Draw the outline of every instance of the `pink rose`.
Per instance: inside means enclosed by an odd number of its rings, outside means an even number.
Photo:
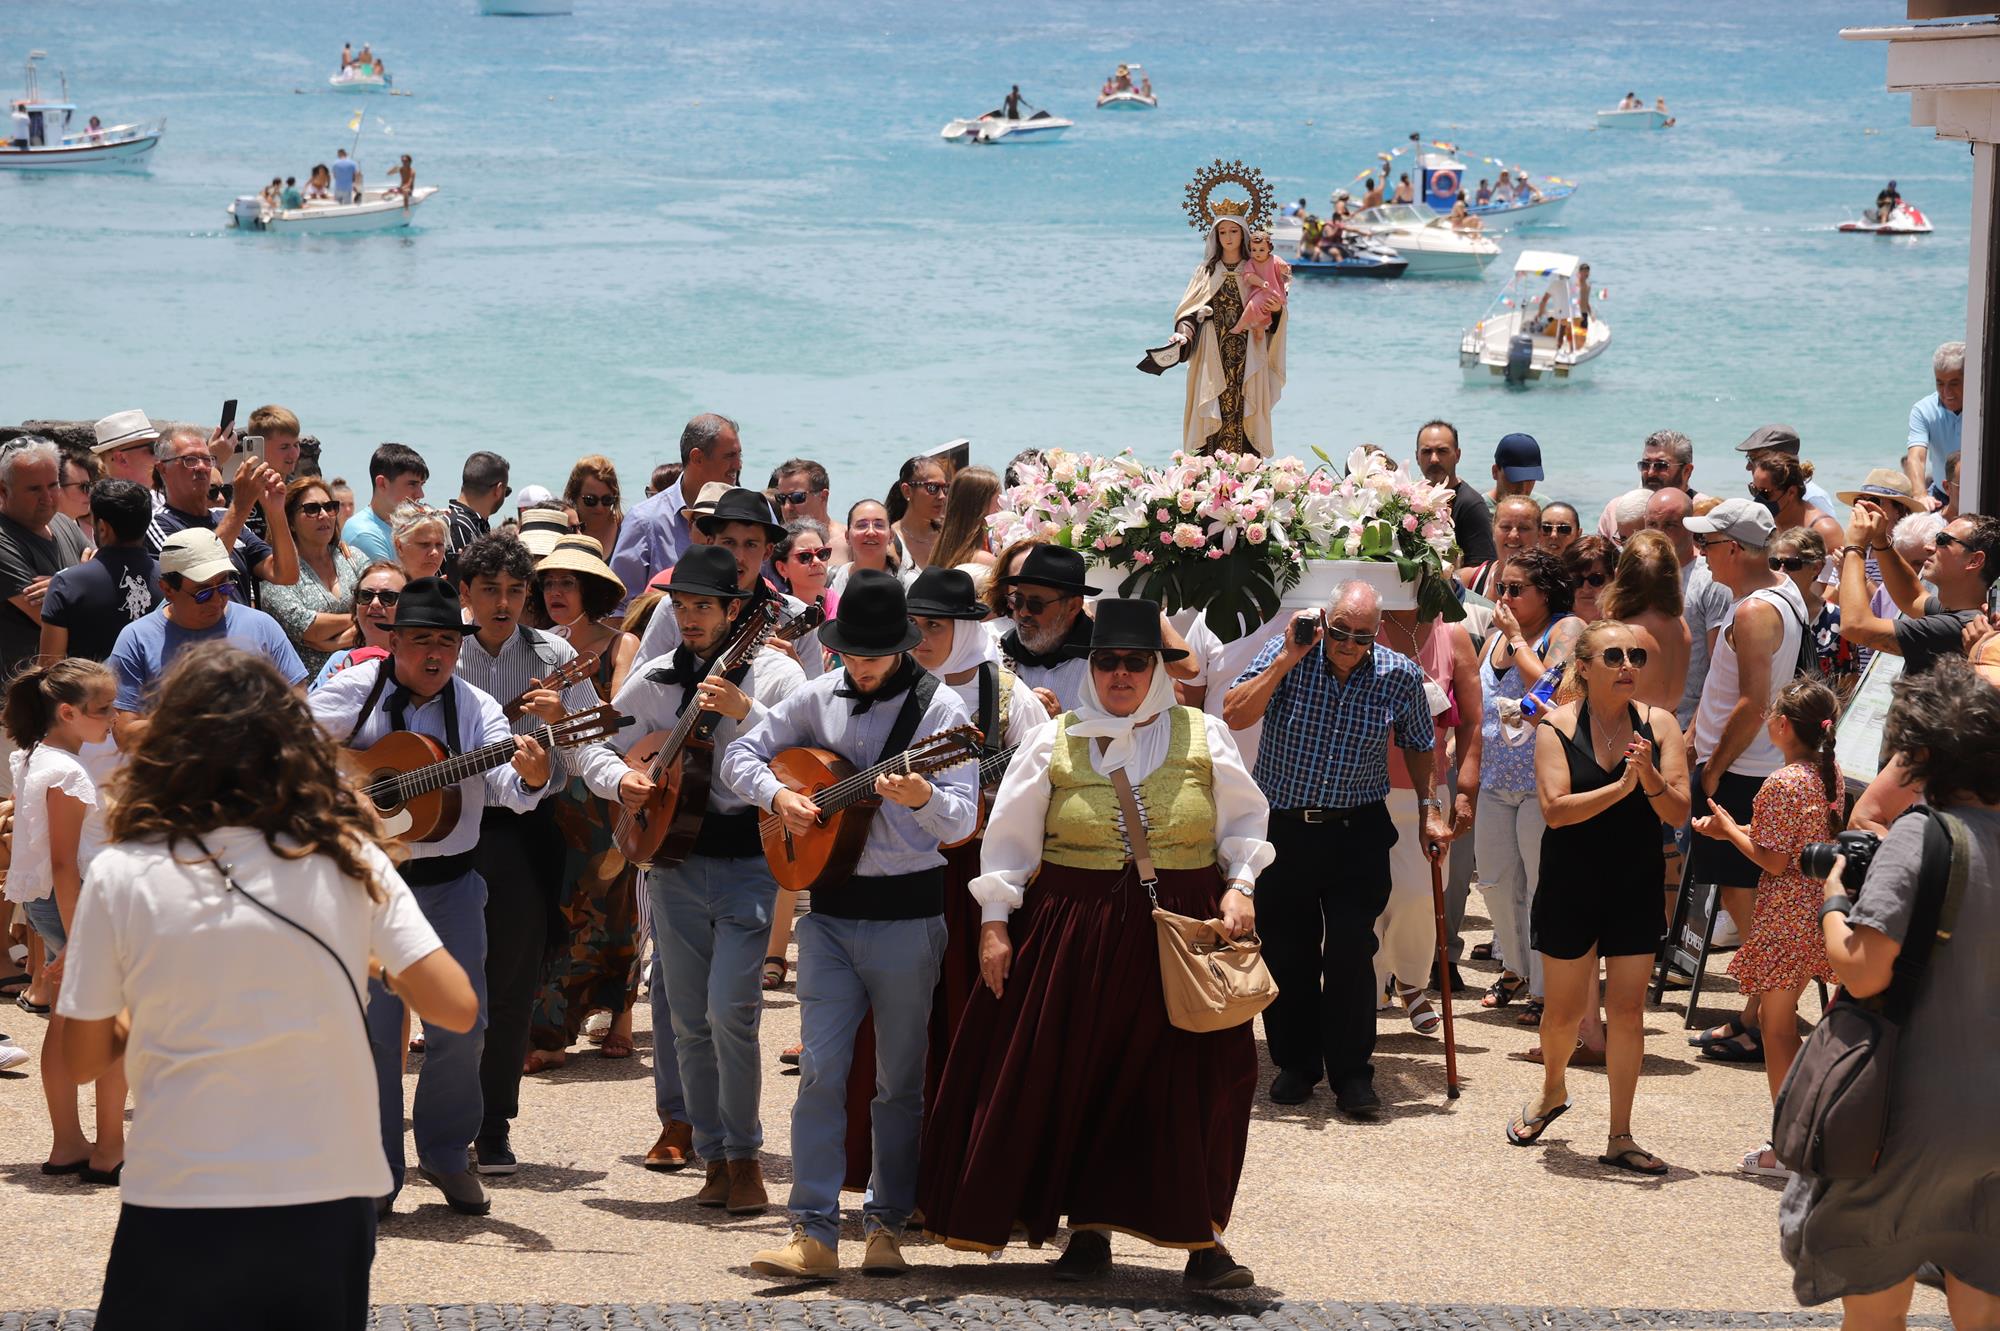
[[[1414,514],[1410,514],[1403,517],[1401,525],[1405,531],[1414,532],[1418,530],[1420,525],[1417,518]]]
[[[1224,552],[1218,548],[1209,548],[1206,553],[1206,557],[1212,560],[1223,558]]]
[[[1134,563],[1141,565],[1148,565],[1154,562],[1154,556],[1152,552],[1144,550],[1140,550],[1134,554]]]

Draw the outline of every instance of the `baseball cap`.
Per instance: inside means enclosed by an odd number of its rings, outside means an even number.
[[[523,487],[515,496],[518,512],[524,513],[528,510],[537,507],[557,503],[556,496],[546,487],[534,483]]]
[[[1691,515],[1683,519],[1683,528],[1692,533],[1717,535],[1746,547],[1760,550],[1766,548],[1776,532],[1775,518],[1763,504],[1747,498],[1728,498],[1719,503],[1704,516]]]
[[[1796,457],[1800,454],[1801,444],[1799,436],[1794,428],[1787,425],[1773,424],[1758,427],[1735,450],[1744,454],[1764,450],[1775,450]]]
[[[235,567],[227,550],[212,530],[193,526],[174,533],[163,542],[159,558],[161,574],[176,573],[191,581],[204,582],[223,574],[235,572]]]
[[[1502,469],[1503,478],[1510,482],[1544,479],[1541,451],[1538,443],[1533,436],[1523,433],[1509,433],[1501,438],[1496,447],[1494,464]]]

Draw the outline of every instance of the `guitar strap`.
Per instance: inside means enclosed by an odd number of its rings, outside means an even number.
[[[540,632],[526,625],[520,625],[516,630],[543,665],[549,667],[557,666],[560,662],[553,649],[552,641]]]
[[[352,728],[341,745],[346,748],[354,748],[361,728],[379,700],[393,672],[393,658],[385,658],[380,661],[376,677],[359,710]]]
[[[375,679],[358,712],[353,726],[342,746],[352,749],[363,726],[392,680],[394,665],[393,658],[385,658],[381,662]],[[456,703],[456,679],[448,683],[443,695],[443,703],[446,733],[442,740],[448,752],[456,756],[460,750],[460,736]],[[389,693],[388,707],[391,725],[394,730],[406,730],[405,717],[409,691],[398,683]]]
[[[998,685],[999,668],[994,662],[984,661],[977,666],[978,710],[976,721],[984,737],[982,748],[989,754],[997,752],[1002,725],[999,706],[1000,700]]]
[[[917,680],[906,694],[877,761],[884,761],[904,751],[915,736],[916,731],[936,692],[938,685],[937,677],[926,671],[921,671]]]

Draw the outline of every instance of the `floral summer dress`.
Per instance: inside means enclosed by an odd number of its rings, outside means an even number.
[[[1784,850],[1788,867],[1783,874],[1764,873],[1759,880],[1751,932],[1729,964],[1728,973],[1747,994],[1804,987],[1816,979],[1830,984],[1838,982],[1826,953],[1818,913],[1824,895],[1821,885],[1798,871],[1798,854],[1808,842],[1828,840],[1828,801],[1817,772],[1807,764],[1787,765],[1765,780],[1754,800],[1751,836],[1759,848]]]

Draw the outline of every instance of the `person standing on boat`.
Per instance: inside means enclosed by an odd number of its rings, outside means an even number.
[[[347,149],[338,149],[335,161],[332,165],[332,177],[335,202],[342,204],[356,203],[361,183],[361,178],[357,162],[349,156]]]
[[[24,151],[30,148],[31,120],[24,103],[16,102],[13,107],[11,115],[11,147]]]
[[[1009,93],[1003,101],[1003,114],[1006,119],[1013,120],[1021,119],[1021,109],[1022,101],[1018,85],[1012,85]]]
[[[350,69],[354,63],[354,58],[351,43],[344,43],[341,55],[341,67],[343,71]]]
[[[407,214],[410,208],[415,186],[415,176],[411,154],[402,154],[398,167],[392,171],[398,182],[388,192],[401,194],[403,209]]]

